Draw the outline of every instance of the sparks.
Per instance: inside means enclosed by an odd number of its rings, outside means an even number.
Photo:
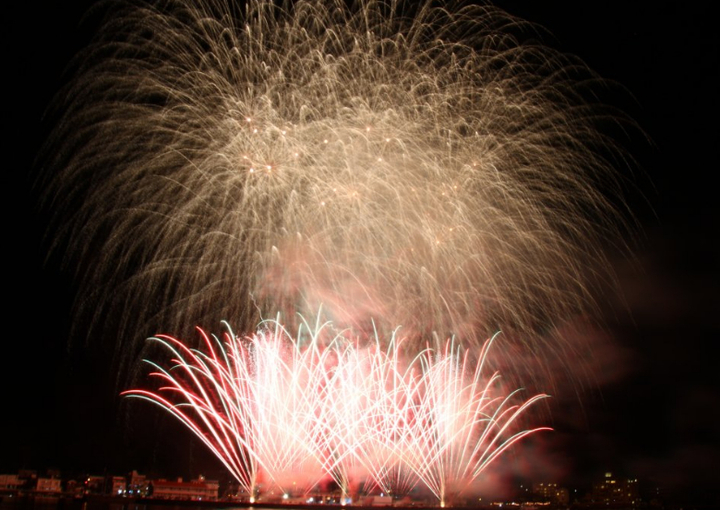
[[[588,102],[594,84],[603,83],[578,60],[537,44],[522,44],[528,24],[488,5],[446,10],[427,0],[419,7],[381,0],[248,1],[245,11],[230,1],[117,2],[93,45],[83,53],[75,79],[56,103],[62,119],[43,152],[45,206],[54,213],[55,248],[81,269],[79,305],[98,327],[106,315],[117,314],[118,338],[138,338],[137,331],[174,331],[189,338],[191,327],[229,317],[245,331],[252,331],[264,311],[280,310],[287,321],[323,306],[335,324],[371,334],[371,317],[386,339],[397,324],[403,324],[408,349],[421,349],[427,338],[457,335],[478,348],[493,331],[517,332],[533,359],[541,359],[566,346],[546,345],[547,332],[560,323],[593,308],[592,275],[607,275],[599,239],[612,239],[620,216],[600,190],[617,189],[612,154],[623,155],[597,128],[600,121],[625,119],[612,110]],[[119,352],[137,352],[124,344]]]
[[[148,400],[168,411],[193,432],[222,461],[248,494],[257,494],[257,478],[261,473],[284,495],[296,490],[306,493],[323,480],[331,477],[342,489],[344,499],[361,489],[403,495],[419,484],[429,489],[443,506],[465,490],[506,449],[528,435],[547,428],[519,429],[518,417],[546,394],[523,400],[517,391],[503,396],[498,385],[499,374],[487,369],[487,353],[494,339],[487,340],[475,362],[450,340],[441,351],[428,348],[407,362],[400,354],[401,341],[394,337],[387,343],[375,339],[372,345],[348,337],[348,333],[333,334],[328,323],[313,329],[305,323],[294,338],[276,321],[266,321],[260,331],[251,337],[239,338],[229,329],[221,339],[199,330],[204,348],[191,350],[180,341],[165,335],[151,338],[170,351],[172,367],[166,368],[148,360],[153,369],[151,376],[161,381],[156,391],[132,390],[124,395]]]

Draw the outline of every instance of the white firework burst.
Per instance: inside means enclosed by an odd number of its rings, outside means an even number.
[[[243,8],[230,0],[176,1],[112,3],[96,41],[79,57],[76,78],[56,103],[62,119],[43,152],[45,207],[55,213],[53,250],[68,251],[67,260],[79,268],[80,310],[97,326],[108,324],[119,331],[121,350],[158,329],[187,336],[191,326],[227,319],[251,332],[262,316],[280,311],[291,329],[297,313],[310,315],[321,307],[337,326],[371,334],[372,322],[385,333],[402,324],[404,335],[421,345],[432,335],[456,334],[465,342],[479,346],[489,333],[502,329],[531,339],[593,306],[591,285],[606,266],[598,240],[615,234],[619,216],[600,188],[618,190],[612,159],[622,153],[597,127],[607,118],[625,122],[611,110],[587,101],[599,79],[577,60],[538,44],[522,42],[532,27],[491,6],[409,6],[393,1],[360,0],[349,6],[343,0],[249,1]],[[538,357],[554,351],[538,345]]]

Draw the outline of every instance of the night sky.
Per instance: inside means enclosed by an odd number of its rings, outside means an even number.
[[[583,390],[581,399],[559,396],[554,404],[553,435],[525,446],[534,451],[519,472],[534,481],[556,481],[581,489],[608,470],[639,479],[644,488],[659,486],[664,497],[720,501],[720,388],[716,345],[720,340],[720,208],[717,204],[719,86],[720,60],[716,19],[702,1],[661,7],[654,2],[572,2],[501,2],[500,7],[547,28],[546,44],[581,57],[594,71],[626,88],[627,94],[613,93],[610,97],[634,119],[646,134],[630,133],[623,143],[638,162],[625,198],[638,226],[627,242],[635,256],[618,253],[613,260],[623,294],[600,303],[606,312],[606,329],[596,338],[599,376],[596,387]],[[45,263],[46,218],[39,214],[32,170],[34,157],[49,131],[42,114],[66,78],[62,71],[90,38],[94,21],[91,15],[83,26],[80,21],[91,2],[83,0],[68,7],[61,2],[31,2],[6,16],[3,40],[5,59],[3,112],[6,197],[6,326],[2,376],[3,398],[0,447],[0,473],[28,468],[115,474],[135,468],[150,475],[187,476],[222,471],[216,462],[168,417],[151,415],[138,426],[131,408],[117,396],[121,388],[111,364],[112,353],[99,342],[69,341],[73,290],[72,273],[61,268],[55,259]]]

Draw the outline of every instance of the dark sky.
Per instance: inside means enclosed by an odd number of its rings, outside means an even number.
[[[546,27],[551,35],[543,38],[549,45],[577,55],[602,76],[623,85],[630,94],[615,98],[646,132],[649,141],[634,133],[625,143],[639,164],[626,200],[639,224],[630,242],[636,257],[617,256],[614,261],[623,292],[624,308],[617,297],[608,301],[607,335],[598,343],[597,360],[606,377],[583,396],[583,407],[557,399],[554,437],[534,445],[545,458],[524,471],[532,477],[552,473],[570,486],[581,486],[607,469],[639,479],[647,486],[659,486],[668,495],[719,500],[711,487],[720,487],[720,384],[716,375],[716,346],[720,341],[720,211],[716,199],[718,130],[720,60],[716,20],[704,2],[677,3],[663,9],[654,2],[567,2],[503,2],[498,4],[510,12]],[[42,238],[45,219],[38,215],[30,177],[33,158],[48,132],[41,118],[54,92],[63,84],[63,71],[74,54],[89,41],[93,20],[80,29],[80,19],[91,2],[84,0],[69,7],[62,2],[32,2],[6,17],[3,37],[5,60],[3,107],[7,234],[5,242],[7,312],[2,376],[3,410],[0,428],[0,472],[49,467],[115,473],[137,468],[168,475],[197,475],[197,465],[207,472],[220,471],[215,462],[164,417],[153,418],[159,427],[137,428],[117,395],[115,374],[109,371],[109,355],[97,344],[87,348],[68,347],[72,285],[69,273],[60,271],[56,264],[43,265]],[[182,438],[180,447],[167,439]]]

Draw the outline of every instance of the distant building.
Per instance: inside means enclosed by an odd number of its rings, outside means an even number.
[[[84,495],[84,485],[76,480],[66,480],[66,488],[65,493],[72,494],[78,497]]]
[[[607,506],[619,506],[631,508],[640,504],[639,489],[637,479],[622,479],[614,477],[611,472],[606,472],[602,481],[594,483],[592,490],[587,496],[589,503],[600,504]]]
[[[126,489],[126,495],[133,497],[144,497],[149,495],[150,489],[150,484],[145,475],[141,475],[135,470],[133,470],[129,477],[129,480]]]
[[[217,481],[207,480],[201,478],[187,482],[183,482],[181,478],[176,481],[157,480],[152,482],[152,498],[176,500],[207,500],[214,501],[218,499],[219,484]]]
[[[44,478],[38,477],[37,480],[36,490],[39,492],[48,493],[60,493],[62,489],[61,488],[61,480],[57,478]]]
[[[25,481],[20,478],[17,474],[8,474],[4,475],[0,475],[0,490],[6,490],[11,491],[20,489],[24,485]]]
[[[86,494],[105,494],[105,477],[97,475],[92,475],[85,478],[84,483],[84,490]]]
[[[567,505],[569,502],[569,492],[567,488],[562,487],[558,487],[556,483],[535,483],[533,486],[533,493],[538,499],[557,505]]]
[[[114,496],[123,496],[126,494],[127,482],[125,477],[119,476],[113,476],[112,479],[111,494]]]
[[[35,490],[37,486],[37,472],[34,470],[22,469],[18,471],[18,477],[22,484],[20,489],[29,490]]]

